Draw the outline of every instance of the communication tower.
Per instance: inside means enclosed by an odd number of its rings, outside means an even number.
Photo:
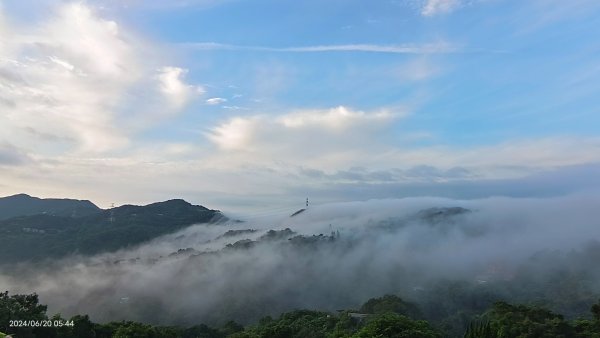
[[[114,203],[111,203],[110,216],[109,221],[110,223],[114,223],[115,219],[114,214]]]

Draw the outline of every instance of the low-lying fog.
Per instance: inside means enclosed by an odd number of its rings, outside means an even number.
[[[562,269],[576,269],[587,271],[589,292],[596,294],[600,291],[600,248],[600,199],[590,194],[557,198],[535,199],[495,198],[468,201],[433,198],[415,198],[316,205],[294,217],[288,215],[257,218],[244,222],[229,222],[217,225],[195,225],[176,233],[164,236],[139,247],[91,257],[76,257],[30,266],[4,267],[0,275],[0,289],[16,293],[38,292],[42,303],[49,304],[49,313],[89,314],[94,321],[133,320],[164,324],[188,324],[224,322],[230,318],[247,324],[267,314],[273,315],[296,308],[332,310],[357,307],[369,298],[392,292],[420,304],[437,281],[461,280],[475,286],[499,283],[520,283],[524,277],[532,280]],[[223,234],[232,229],[254,229],[246,232]],[[275,232],[265,235],[268,230],[283,230],[287,228],[292,231]]]

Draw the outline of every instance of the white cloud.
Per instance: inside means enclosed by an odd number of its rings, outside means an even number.
[[[222,108],[230,110],[249,110],[249,108],[240,106],[232,105],[234,106],[229,105],[226,105],[222,106]]]
[[[206,104],[211,105],[218,105],[227,102],[227,99],[218,97],[214,97],[206,100]]]
[[[101,0],[106,6],[110,6],[118,9],[121,8],[142,8],[158,10],[189,8],[208,8],[229,2],[232,0],[172,0],[168,1],[160,0]]]
[[[200,86],[195,86],[189,85],[184,82],[184,78],[187,70],[177,67],[164,67],[159,70],[160,91],[166,96],[168,100],[174,107],[178,109],[184,106],[195,97],[204,93],[204,89]]]
[[[76,64],[90,76],[97,76],[112,82],[134,81],[140,75],[141,69],[135,65],[136,55],[135,46],[121,30],[116,22],[98,17],[92,9],[80,3],[75,3],[61,7],[56,17],[43,25],[43,30],[35,32],[35,36],[24,36],[24,42],[28,45],[40,45],[36,54],[54,58],[64,57],[63,62]]]
[[[102,151],[126,144],[126,137],[121,131],[111,128],[119,94],[140,77],[140,72],[136,65],[134,46],[127,43],[119,32],[116,23],[98,18],[89,8],[79,4],[62,6],[54,18],[30,30],[19,29],[16,34],[2,36],[2,40],[12,48],[0,51],[0,72],[3,76],[1,85],[0,102],[4,103],[1,128],[4,136],[19,140],[21,144],[36,149],[36,141],[22,135],[20,131],[26,127],[43,133],[70,136],[78,142],[78,147],[85,151]]]
[[[310,127],[313,128],[324,128],[335,131],[344,131],[353,126],[363,125],[370,122],[390,121],[396,115],[387,110],[383,110],[378,112],[366,113],[362,111],[354,111],[344,106],[340,106],[335,108],[327,110],[310,110],[297,112],[282,116],[277,119],[278,123],[285,127],[294,129]]]
[[[331,173],[353,167],[369,168],[373,170],[407,169],[417,166],[430,166],[443,171],[458,167],[467,168],[476,178],[513,178],[556,167],[600,162],[600,138],[552,137],[528,140],[516,140],[497,144],[461,147],[440,144],[416,147],[402,141],[402,132],[398,128],[400,122],[394,123],[407,114],[401,110],[360,111],[341,106],[332,109],[294,111],[276,116],[262,115],[236,116],[212,128],[205,136],[216,146],[215,150],[204,155],[209,163],[224,170],[245,165],[274,167],[284,166],[313,168]]]
[[[236,117],[214,128],[207,136],[214,143],[224,150],[242,150],[251,148],[253,145],[255,135],[256,135],[261,124],[267,120],[263,117],[254,117],[248,118]]]
[[[158,67],[159,54],[155,48],[134,35],[130,34],[114,21],[102,18],[91,8],[82,3],[61,5],[44,21],[7,25],[0,12],[0,126],[1,137],[43,156],[75,151],[82,153],[111,151],[128,145],[135,129],[129,121],[136,120],[146,120],[160,112],[174,112],[182,108],[193,95],[194,87],[183,83],[182,78],[185,70],[175,67],[165,67],[157,79],[155,71]]]
[[[352,145],[358,146],[360,140],[367,140],[375,131],[385,127],[390,122],[403,115],[403,112],[393,112],[386,110],[371,112],[357,111],[342,106],[331,109],[315,110],[304,110],[273,117],[265,115],[256,115],[248,117],[235,117],[215,127],[206,136],[221,149],[251,153],[254,159],[271,157],[285,159],[292,157],[298,159],[308,157],[323,156]],[[317,147],[317,152],[311,149]]]
[[[53,62],[65,68],[66,70],[71,71],[75,70],[75,67],[71,64],[56,57],[52,56],[50,56],[49,59]]]
[[[426,0],[421,10],[421,14],[424,16],[433,16],[441,14],[445,14],[449,13],[458,8],[461,4],[461,0]]]

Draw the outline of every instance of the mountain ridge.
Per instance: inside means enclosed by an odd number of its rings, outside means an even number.
[[[95,212],[75,217],[73,215],[41,213],[17,216],[0,220],[0,261],[7,263],[27,261],[37,261],[49,258],[59,258],[75,253],[88,255],[113,251],[140,244],[162,235],[174,232],[191,225],[201,223],[214,223],[227,219],[217,210],[212,210],[200,205],[194,205],[182,199],[173,199],[141,206],[133,205],[125,205],[109,209],[99,209]]]
[[[24,193],[20,193],[15,195],[0,197],[0,220],[21,216],[27,216],[39,214],[47,214],[61,216],[85,216],[103,210],[88,200],[83,200],[64,198],[42,198],[34,197]]]

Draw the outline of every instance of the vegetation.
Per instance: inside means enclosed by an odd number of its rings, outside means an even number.
[[[362,306],[359,311],[366,314],[376,314],[395,313],[413,318],[421,318],[423,315],[417,306],[413,303],[407,302],[396,296],[392,295],[384,295],[383,297],[370,299],[364,304]]]
[[[536,306],[512,305],[505,302],[499,302],[495,303],[491,310],[485,313],[478,322],[474,322],[469,328],[463,337],[468,338],[474,337],[483,338],[523,338],[546,337],[569,338],[585,338],[583,337],[595,338],[600,337],[600,321],[594,312],[600,305],[600,301],[592,306],[591,311],[594,315],[593,320],[579,319],[572,321],[568,321],[561,315]]]
[[[0,198],[0,220],[21,216],[28,216],[42,214],[70,217],[75,216],[85,216],[99,212],[102,210],[88,200],[60,199],[42,199],[23,194],[11,196]]]
[[[439,323],[417,319],[411,316],[421,314],[417,306],[394,295],[387,295],[369,300],[360,308],[370,313],[356,312],[351,310],[341,311],[337,314],[322,311],[298,310],[281,314],[277,320],[267,316],[254,325],[245,327],[231,320],[218,327],[212,327],[202,324],[186,328],[171,326],[157,326],[131,321],[112,322],[104,324],[93,323],[87,315],[77,315],[67,320],[58,315],[49,318],[46,313],[47,307],[39,303],[37,294],[23,295],[10,295],[5,292],[0,294],[0,331],[22,338],[157,338],[337,338],[439,338],[453,336],[439,328]],[[600,302],[591,306],[592,318],[567,321],[560,315],[536,306],[514,305],[503,302],[497,302],[489,309],[473,320],[461,338],[535,338],[552,337],[575,338],[600,338]],[[23,321],[49,321],[56,324],[45,327],[24,326],[16,327],[10,321],[16,319]],[[55,323],[65,323],[61,327]]]
[[[55,258],[75,253],[90,254],[112,251],[141,243],[161,235],[179,230],[192,224],[208,222],[222,217],[218,211],[196,206],[182,200],[171,200],[143,206],[126,205],[108,210],[103,210],[82,216],[64,216],[48,214],[42,214],[16,217],[0,221],[0,262],[7,263],[41,260],[47,258]]]

